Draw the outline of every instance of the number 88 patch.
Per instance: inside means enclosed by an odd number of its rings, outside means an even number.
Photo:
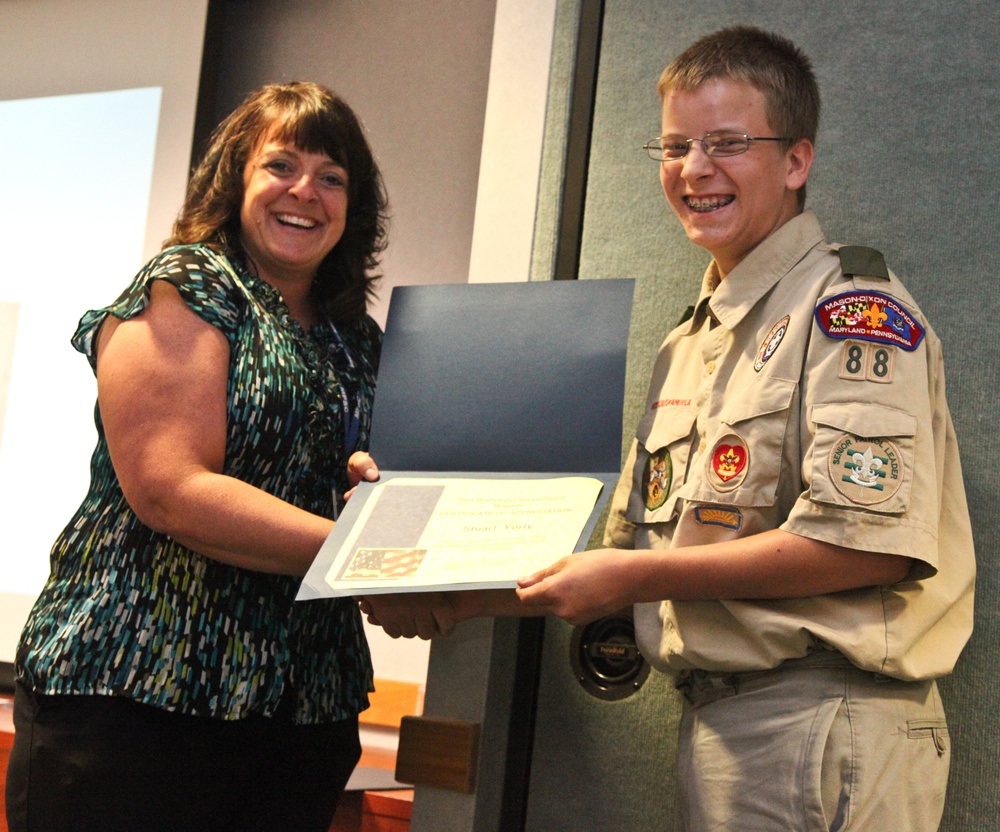
[[[841,358],[839,376],[843,379],[889,383],[893,380],[893,366],[896,348],[888,344],[853,340],[845,341]]]

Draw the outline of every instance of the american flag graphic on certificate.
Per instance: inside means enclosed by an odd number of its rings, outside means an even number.
[[[353,556],[342,577],[343,580],[388,579],[410,577],[416,574],[427,551],[426,549],[403,548],[359,548]]]

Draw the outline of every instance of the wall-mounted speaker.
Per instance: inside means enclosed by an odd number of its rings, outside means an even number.
[[[611,616],[574,628],[570,643],[570,660],[574,675],[580,684],[590,695],[606,701],[615,701],[627,698],[639,690],[649,675],[650,667],[636,647],[633,618],[625,613]]]

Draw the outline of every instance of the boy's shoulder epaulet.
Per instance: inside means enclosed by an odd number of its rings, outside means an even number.
[[[889,280],[889,274],[883,255],[877,249],[861,246],[841,246],[838,250],[842,271],[847,277],[865,277]]]

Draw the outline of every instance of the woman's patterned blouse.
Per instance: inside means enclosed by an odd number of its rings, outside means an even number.
[[[200,555],[140,523],[125,500],[111,462],[99,412],[95,409],[98,436],[87,497],[51,549],[51,575],[30,615],[17,652],[18,678],[39,693],[119,695],[169,710],[227,719],[273,714],[288,683],[296,693],[296,722],[312,723],[342,720],[366,708],[373,680],[370,659],[357,606],[350,598],[294,603],[300,579],[245,570]],[[95,337],[107,314],[129,320],[147,307],[152,280],[169,281],[193,311],[225,334],[230,351],[224,472],[315,514],[333,517],[332,494],[346,491],[346,460],[352,451],[366,447],[382,332],[370,318],[350,330],[323,323],[306,332],[291,318],[277,290],[206,246],[167,248],[150,262],[112,306],[85,314],[71,343],[96,367]]]

